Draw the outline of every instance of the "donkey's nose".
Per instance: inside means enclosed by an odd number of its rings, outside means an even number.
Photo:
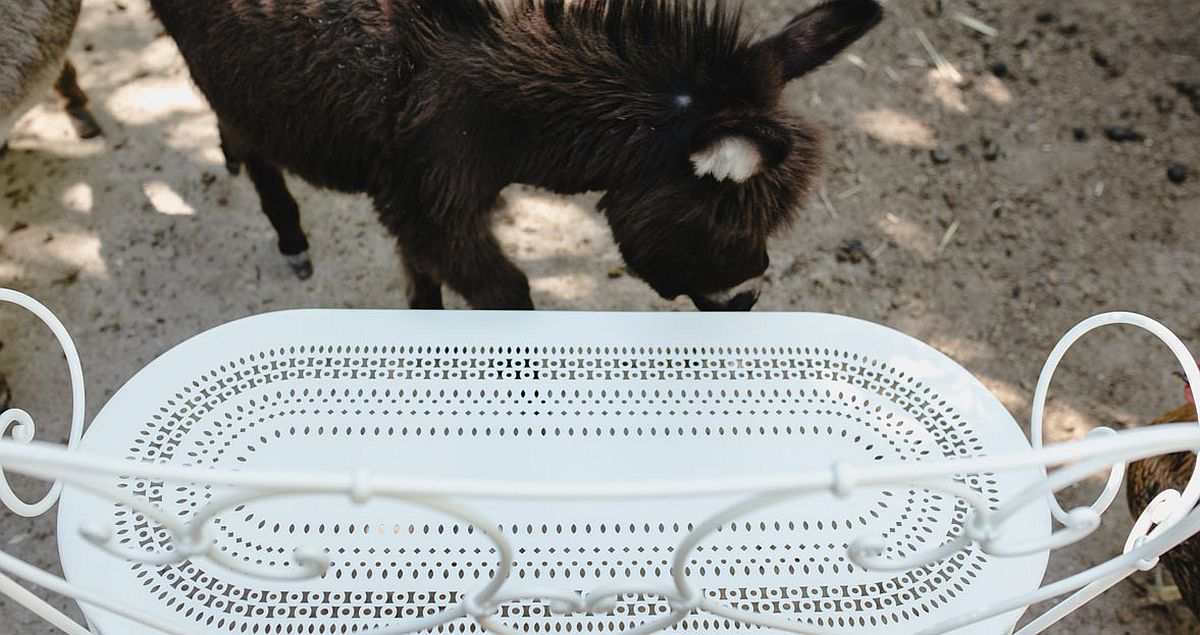
[[[725,308],[726,311],[750,311],[755,305],[759,298],[759,291],[747,291],[739,294],[729,301]]]
[[[695,295],[691,297],[697,308],[702,311],[749,311],[754,307],[760,296],[762,284],[762,278],[755,278],[736,287],[719,293],[706,295]]]

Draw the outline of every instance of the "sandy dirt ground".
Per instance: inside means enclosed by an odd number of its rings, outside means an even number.
[[[969,367],[1025,422],[1035,378],[1050,347],[1076,321],[1105,310],[1135,310],[1159,318],[1197,350],[1200,340],[1196,271],[1200,271],[1200,97],[1200,3],[1184,0],[1034,0],[950,2],[939,17],[934,0],[891,0],[889,19],[846,57],[791,88],[788,99],[829,129],[831,164],[825,188],[830,206],[815,201],[773,246],[773,266],[760,309],[834,312],[884,323],[929,342]],[[213,116],[192,87],[181,59],[142,0],[87,0],[72,55],[107,133],[101,140],[78,141],[50,96],[18,124],[0,164],[0,284],[38,296],[60,315],[77,339],[87,376],[89,417],[140,367],[190,335],[242,316],[292,307],[403,307],[404,282],[397,257],[365,198],[324,192],[292,180],[312,243],[317,275],[305,283],[295,279],[275,251],[273,235],[247,179],[224,174]],[[685,302],[666,302],[626,275],[591,195],[566,199],[515,187],[498,222],[504,245],[530,276],[537,306],[557,309],[690,310]],[[1119,330],[1092,337],[1070,356],[1052,393],[1049,437],[1054,440],[1080,437],[1096,426],[1130,427],[1182,402],[1170,359],[1148,336]],[[66,372],[50,336],[28,317],[6,309],[0,316],[0,367],[11,384],[15,401],[41,422],[40,439],[63,439],[67,431]],[[1200,633],[1193,617],[1181,608],[1138,608],[1139,586],[1126,582],[1050,631],[1056,633]],[[47,568],[57,567],[52,517],[29,521],[0,514],[0,548]],[[1131,523],[1120,501],[1094,538],[1053,558],[1049,575],[1055,579],[1114,555]],[[807,4],[805,0],[750,1],[751,23],[772,30]],[[0,634],[51,633],[22,609],[0,601]],[[919,27],[966,80],[958,86],[933,69],[912,28]],[[954,11],[966,12],[1000,31],[990,38],[953,21]],[[1111,127],[1132,128],[1142,139],[1121,144],[1105,137]],[[1178,162],[1193,173],[1182,185],[1167,180],[1168,165]],[[1064,500],[1082,505],[1097,493],[1098,478],[1089,490],[1067,492]]]

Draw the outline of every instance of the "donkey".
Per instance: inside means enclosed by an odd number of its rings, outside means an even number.
[[[285,187],[283,168],[320,187],[369,194],[383,223],[398,241],[412,308],[442,308],[442,285],[455,289],[475,308],[532,309],[528,279],[502,252],[489,224],[502,188],[516,181],[563,193],[605,191],[600,205],[628,268],[666,299],[687,294],[701,310],[749,310],[759,297],[759,282],[768,265],[767,239],[790,222],[820,172],[822,146],[815,126],[780,106],[784,85],[824,64],[878,23],[883,13],[874,0],[835,0],[816,6],[771,36],[754,43],[742,30],[741,11],[699,0],[508,0],[150,0],[157,15],[177,42],[195,80],[216,113],[227,166],[233,174],[244,164],[278,237],[278,247],[302,279],[313,273],[297,204]]]
[[[32,107],[53,84],[78,136],[85,139],[99,136],[102,131],[88,107],[88,97],[78,85],[75,68],[65,57],[80,13],[80,0],[5,0],[0,3],[0,155],[7,148],[6,141],[16,120]]]

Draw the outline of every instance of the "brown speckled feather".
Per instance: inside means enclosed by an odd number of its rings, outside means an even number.
[[[1129,466],[1127,482],[1127,500],[1131,511],[1137,518],[1158,494],[1165,489],[1175,489],[1181,491],[1185,488],[1195,467],[1196,456],[1191,453],[1177,453],[1136,462]],[[1196,616],[1200,618],[1200,535],[1188,540],[1164,556],[1162,562],[1171,573],[1181,593],[1183,600]],[[1158,424],[1190,422],[1197,421],[1197,411],[1194,405],[1188,404],[1166,414],[1151,423]]]

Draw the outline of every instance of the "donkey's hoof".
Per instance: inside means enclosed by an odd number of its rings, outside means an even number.
[[[78,137],[82,139],[90,139],[95,138],[103,134],[103,131],[93,114],[88,109],[80,109],[68,113],[74,129]]]
[[[229,175],[237,177],[241,173],[242,163],[240,160],[227,157],[225,161],[225,167]]]
[[[313,276],[314,270],[312,262],[309,253],[306,251],[299,254],[285,256],[289,266],[297,277],[301,280],[308,280]]]

